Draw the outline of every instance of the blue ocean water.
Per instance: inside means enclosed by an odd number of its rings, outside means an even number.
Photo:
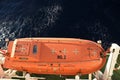
[[[0,37],[1,43],[0,41],[0,46],[3,46],[5,38],[10,38],[8,39],[13,40],[17,38],[30,37],[60,37],[79,38],[93,40],[93,41],[102,40],[103,44],[103,47],[107,48],[108,47],[109,47],[111,43],[115,42],[119,44],[120,44],[120,40],[119,36],[120,30],[119,31],[120,21],[120,10],[120,1],[118,0],[70,0],[0,0]]]

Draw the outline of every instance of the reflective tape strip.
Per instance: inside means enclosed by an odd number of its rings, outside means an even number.
[[[11,57],[14,57],[16,45],[17,44],[17,40],[16,38],[13,44],[12,50]]]

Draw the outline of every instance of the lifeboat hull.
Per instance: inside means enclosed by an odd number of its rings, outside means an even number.
[[[102,68],[104,64],[106,59],[104,56],[105,56],[104,49],[98,44],[92,41],[79,39],[63,38],[23,38],[21,39],[17,39],[14,41],[9,42],[8,48],[8,52],[6,57],[5,62],[3,66],[6,68],[14,69],[20,71],[25,71],[30,73],[41,74],[54,74],[67,75],[86,74],[92,73]]]

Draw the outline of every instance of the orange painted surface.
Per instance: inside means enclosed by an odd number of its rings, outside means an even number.
[[[106,55],[102,47],[98,44],[94,42],[87,40],[80,39],[64,38],[23,38],[21,39],[17,39],[14,41],[10,41],[8,46],[8,50],[4,66],[6,68],[15,69],[21,71],[25,71],[30,73],[43,74],[52,74],[69,75],[84,74],[88,74],[96,71],[102,68],[106,60],[106,59],[104,56]]]

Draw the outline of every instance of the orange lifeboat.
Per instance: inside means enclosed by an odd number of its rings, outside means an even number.
[[[101,45],[92,41],[80,39],[64,38],[20,38],[22,39],[18,39],[9,42],[8,48],[3,66],[6,68],[14,69],[20,71],[25,71],[30,73],[41,74],[54,74],[67,75],[86,74],[92,73],[102,68],[106,60],[105,56],[105,52]]]

